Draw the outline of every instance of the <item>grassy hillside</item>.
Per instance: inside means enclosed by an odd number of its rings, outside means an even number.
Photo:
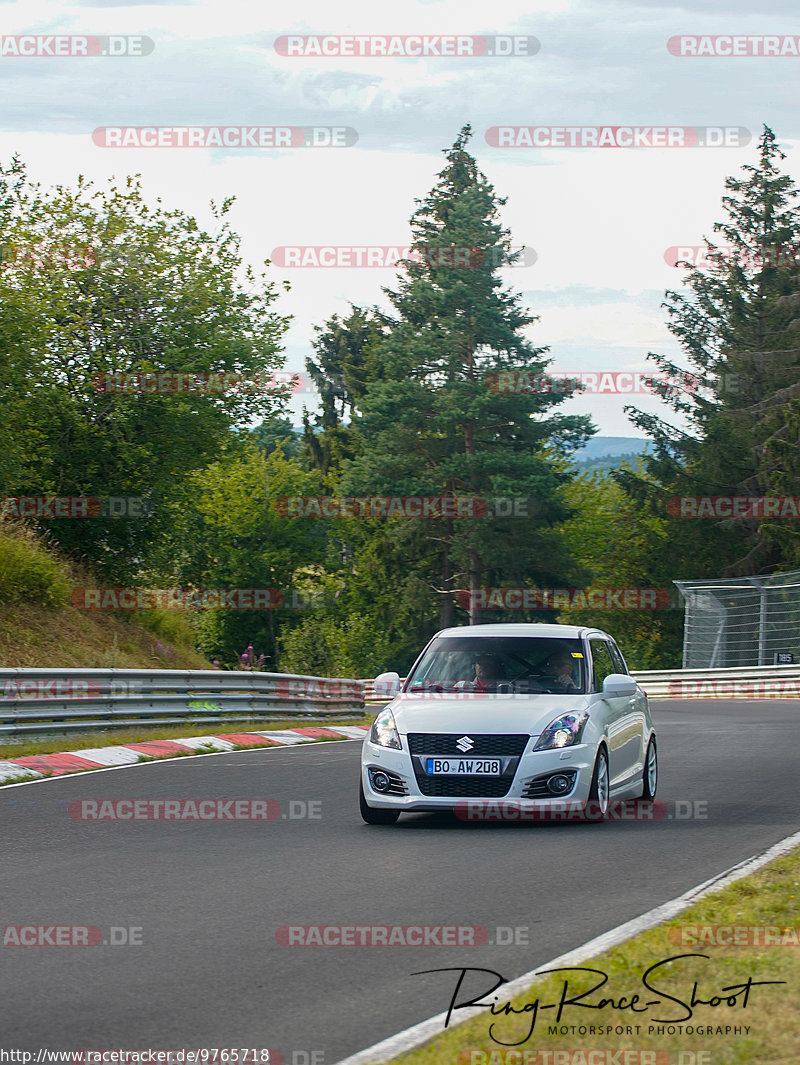
[[[85,582],[75,567],[23,525],[0,519],[0,667],[173,668],[211,668],[211,664],[193,650],[193,632],[188,621],[175,612],[151,611],[136,615],[136,622],[120,614],[93,613],[76,609],[70,602],[72,587]]]

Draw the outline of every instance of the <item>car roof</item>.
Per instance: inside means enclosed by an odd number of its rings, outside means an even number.
[[[436,633],[436,637],[513,637],[579,639],[590,635],[608,635],[601,630],[592,627],[541,623],[508,623],[506,624],[487,624],[460,626],[444,629]]]

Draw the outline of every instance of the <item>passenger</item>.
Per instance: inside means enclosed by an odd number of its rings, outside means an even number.
[[[563,649],[557,649],[550,654],[541,667],[540,680],[549,687],[557,687],[569,691],[579,690],[579,685],[573,680],[573,673],[574,661],[570,652]]]

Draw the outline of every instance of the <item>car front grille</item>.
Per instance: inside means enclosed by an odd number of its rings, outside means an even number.
[[[506,796],[513,780],[513,774],[501,776],[467,776],[463,775],[453,776],[434,776],[417,772],[415,767],[417,783],[423,795],[434,797],[452,797],[456,798],[485,797],[490,798]]]
[[[465,732],[446,734],[409,733],[408,738],[410,754],[435,756],[478,757],[521,756],[530,738],[530,734],[474,734]],[[466,735],[474,744],[466,752],[457,747],[457,742]]]
[[[527,734],[474,734],[467,731],[447,734],[409,733],[407,737],[417,783],[422,794],[431,797],[471,798],[476,797],[492,798],[505,796],[509,791],[520,759],[531,737]],[[501,757],[507,760],[504,771],[500,776],[482,775],[429,775],[424,770],[424,761],[427,756],[461,758]],[[458,747],[458,741],[467,736],[473,744],[466,753]]]

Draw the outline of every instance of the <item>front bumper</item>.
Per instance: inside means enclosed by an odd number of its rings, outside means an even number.
[[[418,778],[420,774],[420,760],[417,755],[417,768],[408,747],[408,738],[401,735],[402,751],[374,744],[367,736],[362,749],[362,786],[368,805],[374,808],[411,811],[452,810],[468,802],[492,802],[513,800],[545,808],[565,801],[580,802],[588,801],[594,764],[595,748],[586,744],[579,744],[566,748],[533,752],[538,736],[530,737],[521,755],[510,760],[516,765],[507,767],[508,758],[501,759],[506,776],[502,778],[486,776],[486,790],[480,791],[482,781],[474,777],[436,777],[436,794],[425,794]],[[551,796],[542,793],[541,780],[556,774],[574,778],[570,790]],[[377,791],[373,785],[372,776],[374,771],[383,771],[391,780],[391,791]]]

